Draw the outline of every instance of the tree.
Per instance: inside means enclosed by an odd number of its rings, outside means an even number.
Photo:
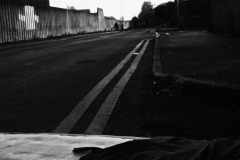
[[[74,6],[69,7],[71,6],[67,6],[67,9],[70,10],[76,10]]]
[[[132,21],[137,21],[138,19],[135,15],[132,19]]]
[[[118,23],[115,23],[114,28],[115,30],[119,30],[119,27]]]
[[[164,3],[163,3],[157,6],[154,10],[154,15],[158,17],[163,21],[161,22],[168,23],[174,23],[177,17],[177,10],[176,3],[174,2],[168,1],[170,2]]]
[[[141,11],[139,15],[138,16],[139,19],[144,20],[151,19],[151,16],[152,18],[154,11],[153,13],[154,9],[153,11],[153,6],[150,1],[144,1],[144,3],[142,5]]]
[[[135,29],[139,27],[138,24],[138,18],[137,17],[133,17],[131,21],[132,25],[132,28]]]

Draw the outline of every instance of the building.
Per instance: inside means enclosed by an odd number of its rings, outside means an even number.
[[[210,0],[175,0],[176,4],[177,2],[178,21],[178,27],[181,28],[204,28],[209,27],[211,20],[211,15],[210,17],[211,11],[211,5]]]
[[[211,1],[212,9],[212,23],[213,31],[217,33],[228,34],[237,35],[235,36],[240,36],[240,0],[213,0]]]
[[[49,0],[10,0],[8,1],[23,3],[31,5],[37,5],[46,6],[50,6]]]

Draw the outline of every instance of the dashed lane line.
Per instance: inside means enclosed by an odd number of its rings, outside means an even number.
[[[85,132],[85,134],[100,135],[101,135],[110,116],[113,110],[118,99],[127,83],[135,71],[140,61],[143,54],[144,53],[149,42],[150,41],[147,41],[140,52],[135,59],[130,67],[119,81],[112,91],[106,99],[104,103],[102,105],[100,109]]]
[[[102,80],[80,101],[72,111],[59,125],[53,132],[54,133],[69,133],[73,127],[88,108],[93,101],[105,87],[117,74],[123,67],[128,61],[131,57],[141,45],[144,42],[142,41],[123,59],[103,80]]]

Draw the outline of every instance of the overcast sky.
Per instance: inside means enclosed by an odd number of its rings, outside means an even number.
[[[172,0],[50,0],[50,5],[54,7],[66,8],[68,6],[73,6],[77,9],[90,9],[92,13],[95,12],[97,12],[97,7],[102,8],[105,16],[112,16],[116,18],[116,19],[120,19],[121,15],[123,14],[125,20],[131,20],[133,16],[138,16],[141,10],[141,7],[144,1],[151,1],[154,6],[156,6],[162,3],[170,1],[174,1]],[[121,10],[122,7],[122,12]]]

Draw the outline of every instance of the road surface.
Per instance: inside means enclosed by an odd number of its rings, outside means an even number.
[[[141,86],[145,77],[150,72],[153,47],[153,41],[154,35],[151,30],[141,30],[129,31],[84,38],[77,38],[59,41],[55,41],[44,43],[29,43],[0,49],[0,128],[0,132],[8,132],[41,133],[39,132],[54,133],[91,134],[126,135],[135,135],[138,129],[139,114],[136,106],[138,106],[141,93]]]

